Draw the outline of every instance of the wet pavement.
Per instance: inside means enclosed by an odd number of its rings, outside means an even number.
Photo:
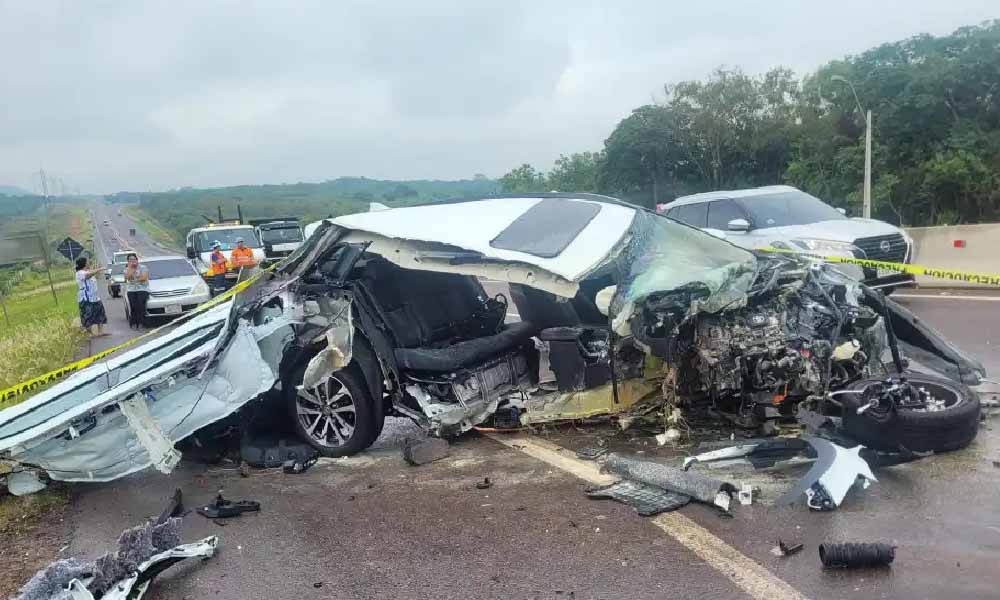
[[[585,483],[562,469],[473,433],[453,444],[451,457],[424,467],[406,467],[397,450],[402,438],[417,431],[409,422],[393,419],[374,449],[350,459],[325,460],[304,475],[285,475],[279,471],[253,471],[245,478],[237,469],[186,463],[169,476],[146,472],[109,484],[75,486],[72,554],[95,556],[111,547],[119,531],[157,513],[176,486],[182,489],[189,509],[209,501],[221,487],[229,498],[260,500],[263,511],[218,525],[191,512],[184,521],[185,540],[220,535],[221,549],[216,559],[178,566],[157,579],[147,596],[152,599],[216,598],[735,598],[762,597],[726,567],[712,566],[661,528],[621,504],[584,498]],[[734,508],[734,518],[723,518],[707,506],[689,505],[681,513],[809,598],[996,598],[1000,583],[1000,503],[996,500],[1000,485],[1000,440],[995,419],[985,423],[971,448],[875,472],[880,481],[865,491],[852,491],[837,512],[811,513],[802,505],[780,509],[769,503],[804,470],[764,474],[740,469],[711,471],[713,475],[757,484],[765,491],[760,503]],[[915,290],[896,297],[963,348],[981,359],[991,374],[1000,374],[1000,324],[993,299],[961,299]],[[821,569],[817,544],[832,541],[885,541],[898,546],[892,568],[846,572]],[[683,451],[660,449],[648,438],[603,427],[566,427],[545,429],[536,436],[571,448],[603,441],[659,460],[678,461]],[[770,554],[779,540],[804,543],[804,551],[788,558]],[[474,489],[484,476],[494,483],[489,490]]]

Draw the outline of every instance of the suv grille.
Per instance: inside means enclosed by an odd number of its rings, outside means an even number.
[[[901,263],[905,261],[907,253],[907,245],[901,234],[892,234],[890,235],[879,236],[864,238],[860,238],[854,241],[854,245],[861,249],[865,254],[863,258],[884,261]]]
[[[191,288],[185,288],[181,289],[162,291],[151,292],[149,296],[159,298],[172,297],[183,296],[188,294],[191,292]]]

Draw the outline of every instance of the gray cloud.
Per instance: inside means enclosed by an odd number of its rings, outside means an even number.
[[[28,186],[30,173],[42,165],[85,190],[97,192],[170,188],[175,186],[318,180],[344,175],[454,178],[481,172],[496,176],[526,160],[546,169],[559,153],[598,148],[618,119],[660,93],[664,83],[703,77],[719,64],[738,65],[753,73],[781,64],[801,74],[831,60],[919,32],[942,33],[1000,15],[994,0],[942,2],[935,0],[848,0],[816,6],[779,1],[680,3],[646,0],[627,2],[364,2],[360,0],[333,2],[64,2],[0,0],[0,98],[0,183]]]

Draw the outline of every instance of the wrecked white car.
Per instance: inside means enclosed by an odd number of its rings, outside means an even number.
[[[930,451],[960,448],[974,439],[980,400],[964,384],[978,384],[984,368],[894,302],[825,266],[803,258],[754,253],[655,213],[603,196],[542,194],[534,196],[469,200],[351,215],[325,221],[300,249],[232,301],[195,316],[156,341],[87,369],[0,414],[0,450],[8,458],[44,469],[56,480],[108,480],[150,465],[167,472],[179,458],[172,444],[256,401],[282,403],[296,433],[325,456],[355,454],[375,442],[387,415],[410,417],[434,435],[456,435],[486,422],[501,428],[604,415],[630,416],[706,403],[740,427],[755,428],[770,420],[802,420],[830,433],[887,451]],[[506,283],[510,294],[486,294],[483,280]],[[916,364],[941,376],[910,373]]]

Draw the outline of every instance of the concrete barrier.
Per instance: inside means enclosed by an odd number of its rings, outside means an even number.
[[[1000,223],[985,224],[905,228],[914,241],[914,254],[912,262],[920,265],[973,272],[992,273],[1000,273]],[[978,284],[960,283],[920,276],[917,280],[919,287],[951,287],[975,288],[990,287]]]

